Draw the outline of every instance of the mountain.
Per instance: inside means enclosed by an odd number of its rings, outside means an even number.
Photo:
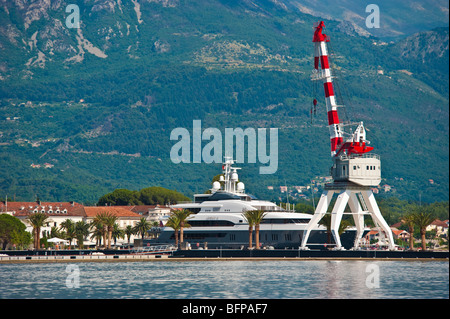
[[[220,173],[220,164],[191,163],[174,164],[169,157],[175,141],[170,141],[170,133],[177,127],[185,128],[193,135],[193,120],[202,120],[202,129],[213,127],[224,133],[225,128],[278,128],[278,168],[275,174],[259,175],[259,164],[242,163],[240,177],[246,184],[248,191],[262,197],[278,198],[281,193],[268,190],[267,186],[306,185],[317,176],[326,176],[330,165],[328,129],[323,94],[320,90],[316,93],[319,104],[316,118],[309,118],[314,89],[309,77],[312,67],[312,25],[318,19],[299,7],[312,8],[309,1],[146,0],[14,1],[0,0],[0,132],[0,196],[25,200],[36,199],[94,202],[101,196],[117,188],[140,189],[151,186],[160,186],[180,191],[189,196],[209,188],[212,177]],[[336,76],[349,120],[363,121],[369,130],[368,137],[382,159],[384,183],[394,186],[399,197],[425,201],[448,200],[449,171],[448,160],[448,26],[414,33],[392,43],[361,32],[362,27],[337,19],[325,21]],[[77,4],[80,12],[80,28],[68,28],[65,20],[74,12],[65,9],[71,4]],[[382,13],[398,18],[403,1],[396,10],[380,9]]]
[[[338,1],[328,0],[319,1],[311,0],[287,0],[288,5],[296,7],[302,12],[327,19],[342,21],[346,25],[351,25],[361,36],[374,36],[386,41],[402,39],[415,33],[427,31],[437,27],[449,26],[449,3],[445,0],[433,0],[421,1],[399,0],[393,1],[385,0],[381,0],[374,2],[367,2],[355,0],[342,0]],[[380,15],[380,23],[379,28],[367,28],[366,23],[366,19],[373,11],[369,5],[373,3],[377,5]]]

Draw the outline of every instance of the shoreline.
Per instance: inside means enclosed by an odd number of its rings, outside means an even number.
[[[306,261],[316,261],[320,260],[327,261],[371,260],[402,261],[449,261],[449,251],[397,251],[375,250],[294,250],[285,249],[273,250],[246,250],[224,249],[210,249],[206,250],[183,250],[163,251],[150,253],[128,250],[98,250],[94,251],[84,250],[38,251],[6,251],[0,255],[0,264],[25,263],[62,263],[85,262],[120,262],[153,261],[271,261],[275,260]]]
[[[99,256],[77,255],[69,255],[67,256],[20,256],[0,257],[0,264],[14,264],[37,263],[65,263],[100,262],[155,262],[164,261],[174,262],[211,261],[404,261],[413,262],[417,261],[426,262],[434,261],[445,262],[449,262],[448,258],[431,257],[425,258],[421,257],[411,258],[370,257],[282,257],[179,257],[167,255],[111,255]]]

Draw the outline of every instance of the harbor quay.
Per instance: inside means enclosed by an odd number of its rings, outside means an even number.
[[[85,250],[34,251],[8,251],[7,254],[0,254],[0,264],[5,263],[32,263],[61,262],[121,262],[144,261],[170,261],[207,260],[371,260],[434,261],[449,261],[449,251],[399,251],[377,250],[361,250],[357,251],[353,250],[344,251],[328,250],[306,250],[286,249],[264,250],[211,249],[205,250],[195,249],[193,250],[174,250],[165,252],[151,253],[141,253],[130,250],[103,250],[99,251]]]

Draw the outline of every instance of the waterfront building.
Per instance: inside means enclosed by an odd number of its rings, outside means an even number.
[[[45,202],[37,201],[35,202],[0,202],[0,214],[7,214],[16,217],[26,225],[26,231],[32,233],[33,228],[27,220],[27,217],[34,213],[40,212],[45,213],[48,217],[46,224],[41,229],[41,238],[45,236],[50,236],[52,226],[61,229],[61,223],[68,219],[75,223],[79,221],[84,221],[90,224],[96,215],[102,212],[108,212],[118,217],[116,221],[120,228],[124,229],[129,225],[134,227],[143,216],[135,212],[131,211],[129,207],[124,206],[118,207],[116,206],[94,207],[85,206],[79,203],[73,202]],[[127,243],[127,238],[118,240],[118,244]],[[132,243],[136,236],[132,235],[130,240]]]

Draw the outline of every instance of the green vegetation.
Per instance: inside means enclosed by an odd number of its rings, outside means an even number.
[[[173,228],[175,233],[175,247],[184,242],[183,234],[184,228],[188,228],[192,226],[188,223],[189,216],[193,213],[188,210],[184,209],[181,210],[173,210],[169,216],[168,220],[165,226]]]
[[[38,251],[41,247],[40,240],[41,228],[46,224],[48,217],[45,213],[39,212],[31,214],[27,217],[27,221],[33,228],[33,235],[34,249]]]
[[[309,113],[313,90],[309,77],[312,67],[311,27],[316,18],[294,10],[284,10],[271,1],[258,1],[258,7],[243,1],[195,1],[177,1],[175,8],[155,2],[142,2],[141,7],[143,23],[138,23],[132,2],[124,2],[112,12],[92,10],[95,3],[80,2],[83,36],[108,55],[104,60],[86,52],[83,61],[77,63],[65,61],[74,54],[62,50],[71,46],[77,51],[76,30],[62,32],[52,29],[54,19],[65,19],[60,11],[48,11],[48,19],[34,20],[27,29],[23,25],[23,13],[18,9],[0,10],[1,25],[12,25],[17,35],[16,43],[29,43],[34,32],[38,31],[36,48],[28,50],[11,42],[5,34],[0,34],[1,51],[0,120],[0,196],[22,200],[43,199],[61,201],[73,200],[88,204],[96,204],[99,197],[117,189],[144,189],[152,185],[174,189],[188,196],[209,188],[210,178],[220,170],[220,164],[173,164],[168,156],[174,142],[169,139],[171,130],[177,127],[191,128],[193,119],[201,119],[204,128],[215,127],[222,131],[228,127],[274,127],[279,129],[279,167],[276,174],[264,177],[258,173],[258,165],[242,164],[241,179],[246,183],[248,191],[262,198],[278,199],[279,195],[266,189],[270,185],[307,185],[314,176],[327,176],[331,161],[329,157],[329,139],[323,92],[318,92],[319,110],[311,125]],[[375,45],[378,39],[349,35],[341,31],[338,22],[326,20],[333,60],[350,121],[365,121],[371,144],[381,156],[384,182],[395,187],[394,195],[404,200],[417,200],[419,195],[424,203],[447,200],[449,191],[448,120],[448,51],[444,42],[449,28],[440,28],[387,45]],[[127,193],[117,191],[117,198],[103,202],[111,205],[166,202],[165,198],[154,199],[131,190]],[[38,49],[47,56],[45,67],[25,65],[29,59],[36,59]],[[47,39],[56,43],[51,54],[46,46]],[[45,162],[54,166],[44,169]]]
[[[259,235],[260,225],[266,213],[264,211],[260,210],[250,210],[243,212],[244,219],[245,219],[249,226],[249,249],[253,249],[252,241],[253,233],[253,226],[255,229],[255,249],[260,249]]]
[[[26,249],[31,242],[31,234],[25,231],[26,227],[18,218],[11,216],[7,214],[0,214],[0,238],[1,246],[2,250],[5,250],[8,244],[13,245],[18,249]]]
[[[180,201],[189,201],[189,198],[175,191],[159,187],[149,187],[139,190],[141,191],[132,191],[125,189],[118,189],[101,197],[98,202],[98,206],[103,206],[107,205],[111,206],[124,205],[160,205],[175,204]]]

